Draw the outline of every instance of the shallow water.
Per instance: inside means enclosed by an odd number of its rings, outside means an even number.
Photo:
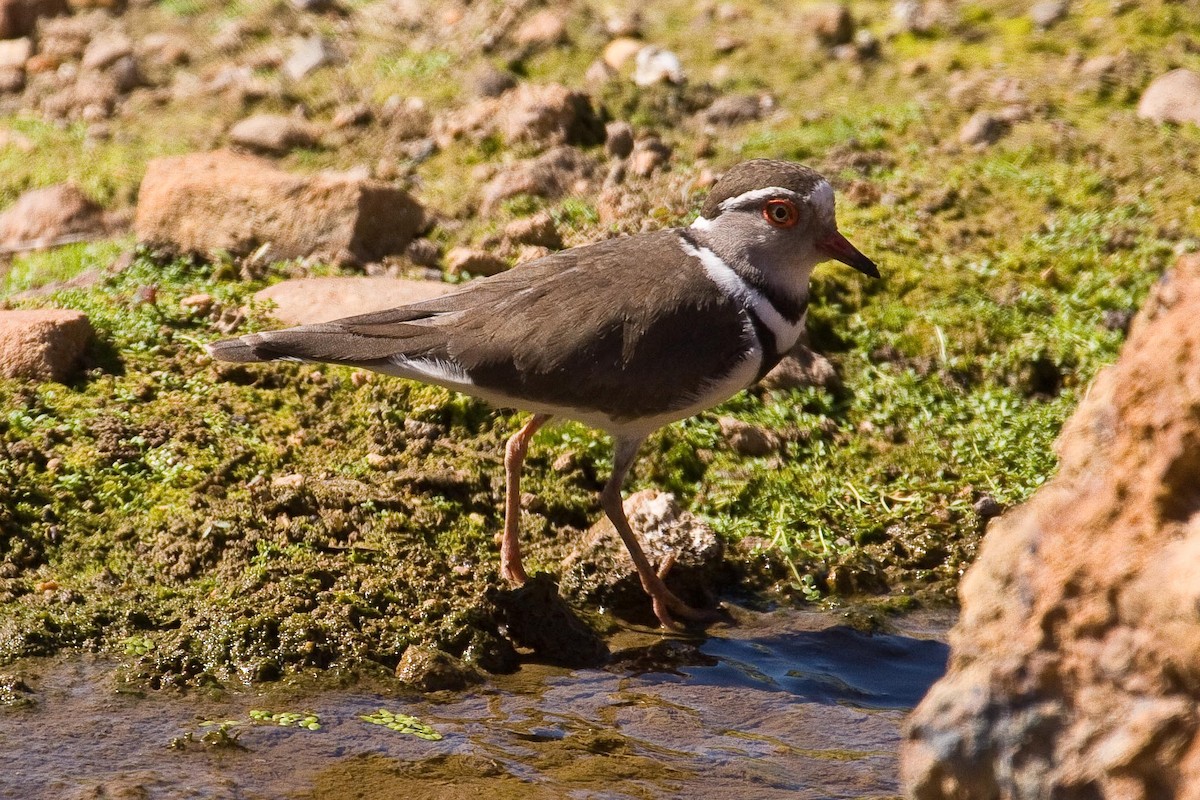
[[[114,663],[80,657],[15,665],[39,701],[32,709],[0,710],[0,798],[472,798],[727,798],[882,798],[898,796],[896,755],[901,719],[945,668],[947,618],[904,619],[895,634],[869,636],[853,631],[827,615],[783,610],[765,615],[740,612],[738,624],[697,642],[628,632],[613,642],[620,658],[610,669],[572,671],[535,665],[472,692],[423,697],[361,687],[318,691],[283,688],[206,696],[151,695],[145,698],[114,692]],[[416,716],[445,737],[431,742],[365,722],[360,717],[382,708]],[[310,711],[321,719],[320,731],[249,724],[249,710]],[[203,722],[234,719],[239,747],[212,747],[196,740],[174,750],[170,742],[190,732],[195,740],[216,728]]]

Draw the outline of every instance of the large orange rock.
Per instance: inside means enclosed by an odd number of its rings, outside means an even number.
[[[65,381],[71,374],[92,337],[93,331],[86,315],[78,311],[58,309],[23,309],[19,310],[0,310],[0,377],[40,381],[50,380]]]
[[[963,615],[951,635],[952,656],[948,675],[936,684],[910,719],[903,749],[903,769],[910,796],[919,800],[1004,800],[1020,798],[1109,798],[1155,800],[1200,799],[1200,420],[1200,256],[1185,257],[1157,288],[1137,319],[1118,363],[1102,372],[1059,439],[1060,472],[1028,502],[995,522],[960,589]]]
[[[106,223],[103,209],[72,184],[59,184],[48,187],[27,191],[0,214],[0,251],[14,252],[55,246],[61,244],[100,237],[105,233]]]
[[[140,188],[135,224],[138,241],[173,252],[250,254],[263,244],[271,244],[269,257],[283,259],[313,256],[341,263],[371,262],[402,251],[426,224],[423,207],[404,190],[380,181],[340,174],[295,175],[282,170],[262,158],[220,150],[212,152],[156,159],[150,163]]]

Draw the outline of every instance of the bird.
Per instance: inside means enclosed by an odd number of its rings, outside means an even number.
[[[715,406],[761,379],[795,345],[804,329],[811,273],[819,263],[835,259],[873,278],[881,277],[876,264],[841,235],[836,222],[834,189],[826,178],[807,166],[783,160],[753,159],[732,166],[714,184],[690,226],[661,229],[562,250],[469,283],[450,294],[394,308],[321,323],[253,333],[206,345],[213,359],[241,363],[285,360],[339,364],[442,386],[497,406],[533,413],[506,442],[504,463],[506,478],[503,532],[500,537],[500,575],[515,586],[527,582],[518,540],[522,465],[534,434],[553,417],[569,419],[608,433],[613,441],[613,469],[600,494],[600,505],[624,542],[659,623],[668,628],[681,628],[676,618],[701,623],[713,621],[714,613],[686,605],[663,582],[673,558],[655,568],[645,554],[623,508],[622,486],[646,437],[657,429]]]

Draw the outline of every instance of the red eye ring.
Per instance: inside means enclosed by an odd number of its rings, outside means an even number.
[[[791,228],[798,222],[799,214],[797,207],[791,200],[783,199],[774,199],[767,202],[763,208],[763,218],[775,227],[784,228]]]

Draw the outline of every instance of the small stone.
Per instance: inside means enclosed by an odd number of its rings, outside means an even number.
[[[633,175],[639,177],[648,177],[669,161],[672,149],[656,137],[647,137],[637,141],[629,160],[629,172]]]
[[[641,35],[642,21],[642,15],[637,10],[629,13],[619,13],[610,15],[605,21],[605,30],[611,37],[637,37]]]
[[[228,135],[231,143],[250,150],[263,153],[281,155],[295,148],[312,147],[317,144],[318,137],[311,125],[290,115],[272,114],[258,114],[242,120],[235,124],[229,131]]]
[[[497,274],[510,268],[508,262],[489,252],[465,247],[454,247],[445,256],[445,269],[448,274],[457,276],[466,273],[476,276],[488,276]]]
[[[679,58],[675,53],[653,45],[647,45],[638,50],[636,57],[636,64],[633,79],[638,86],[649,86],[664,82],[678,85],[684,83],[686,76]]]
[[[972,115],[960,130],[958,137],[960,143],[967,146],[982,147],[998,141],[1004,134],[1007,128],[1005,121],[990,112],[980,111]]]
[[[413,239],[403,254],[415,265],[425,267],[435,267],[441,259],[441,251],[437,244],[426,238]]]
[[[497,68],[491,65],[487,65],[475,74],[472,81],[475,93],[480,97],[491,98],[498,97],[516,86],[517,82],[516,78],[512,73]]]
[[[1200,124],[1200,72],[1181,68],[1171,71],[1157,78],[1146,88],[1139,101],[1137,108],[1137,116],[1159,122]]]
[[[352,385],[357,388],[368,384],[372,382],[372,378],[370,373],[362,370],[356,370],[350,374],[350,380]]]
[[[325,66],[341,62],[343,57],[338,49],[322,36],[293,39],[291,54],[283,65],[282,70],[285,76],[294,81],[298,81],[309,74]]]
[[[548,211],[542,211],[530,217],[515,220],[507,225],[504,230],[504,235],[506,239],[513,243],[539,246],[555,250],[563,248],[563,243],[553,218]]]
[[[369,452],[365,458],[366,463],[373,469],[381,469],[385,468],[389,465],[390,461],[388,457],[379,453]]]
[[[765,456],[779,449],[780,443],[778,436],[771,431],[731,417],[720,417],[718,422],[722,435],[731,448],[740,454],[755,457]]]
[[[215,304],[215,300],[212,295],[205,293],[197,293],[185,297],[180,300],[180,307],[199,316],[207,316],[212,310]]]
[[[116,34],[97,37],[91,40],[83,54],[81,65],[84,69],[99,70],[104,70],[120,59],[132,55],[134,51],[132,41],[127,37],[121,34]]]
[[[514,42],[520,46],[528,48],[536,48],[549,47],[565,43],[567,39],[566,23],[562,13],[551,8],[547,8],[534,13],[518,27],[513,37]]]
[[[752,121],[759,119],[762,114],[762,105],[758,96],[745,94],[738,95],[726,95],[718,98],[706,109],[700,115],[702,120],[709,125],[720,126],[730,126]]]
[[[612,158],[627,158],[633,150],[634,142],[634,134],[632,126],[627,122],[620,120],[615,120],[607,123],[606,128],[605,150],[607,155]]]
[[[1003,511],[1003,506],[989,494],[984,494],[974,503],[973,507],[975,512],[981,519],[986,520],[1000,515]]]
[[[405,651],[395,671],[395,676],[402,682],[420,691],[429,692],[446,690],[453,691],[461,690],[470,685],[482,682],[483,677],[478,671],[456,658],[436,648],[411,645]]]
[[[803,345],[798,345],[781,360],[761,381],[760,385],[769,390],[785,390],[814,387],[835,391],[842,385],[836,369],[828,359]]]
[[[487,215],[503,200],[522,194],[553,199],[572,191],[579,191],[580,184],[591,178],[596,170],[596,163],[575,147],[561,146],[553,149],[534,159],[517,163],[500,171],[483,189],[482,212]]]
[[[637,39],[623,37],[612,40],[605,46],[602,56],[603,63],[615,71],[619,71],[645,47],[645,43]]]
[[[0,69],[7,69],[24,70],[26,63],[33,54],[33,45],[30,37],[0,41]]]
[[[191,61],[191,48],[190,41],[185,37],[169,33],[160,32],[149,34],[138,43],[137,50],[140,56],[152,64],[161,67],[183,66]]]
[[[1030,8],[1029,16],[1036,26],[1042,29],[1047,29],[1066,18],[1070,5],[1064,0],[1046,0],[1035,4]]]
[[[853,40],[854,32],[854,22],[849,9],[846,5],[829,3],[810,10],[806,18],[811,31],[822,44],[829,46],[848,44]]]
[[[303,487],[306,483],[306,476],[302,474],[294,473],[278,476],[274,476],[271,480],[271,486],[275,488],[292,489],[298,489]]]
[[[332,119],[332,126],[337,129],[342,129],[354,126],[360,126],[368,124],[372,118],[372,112],[370,106],[365,103],[359,103],[354,105],[341,107],[335,113]]]

